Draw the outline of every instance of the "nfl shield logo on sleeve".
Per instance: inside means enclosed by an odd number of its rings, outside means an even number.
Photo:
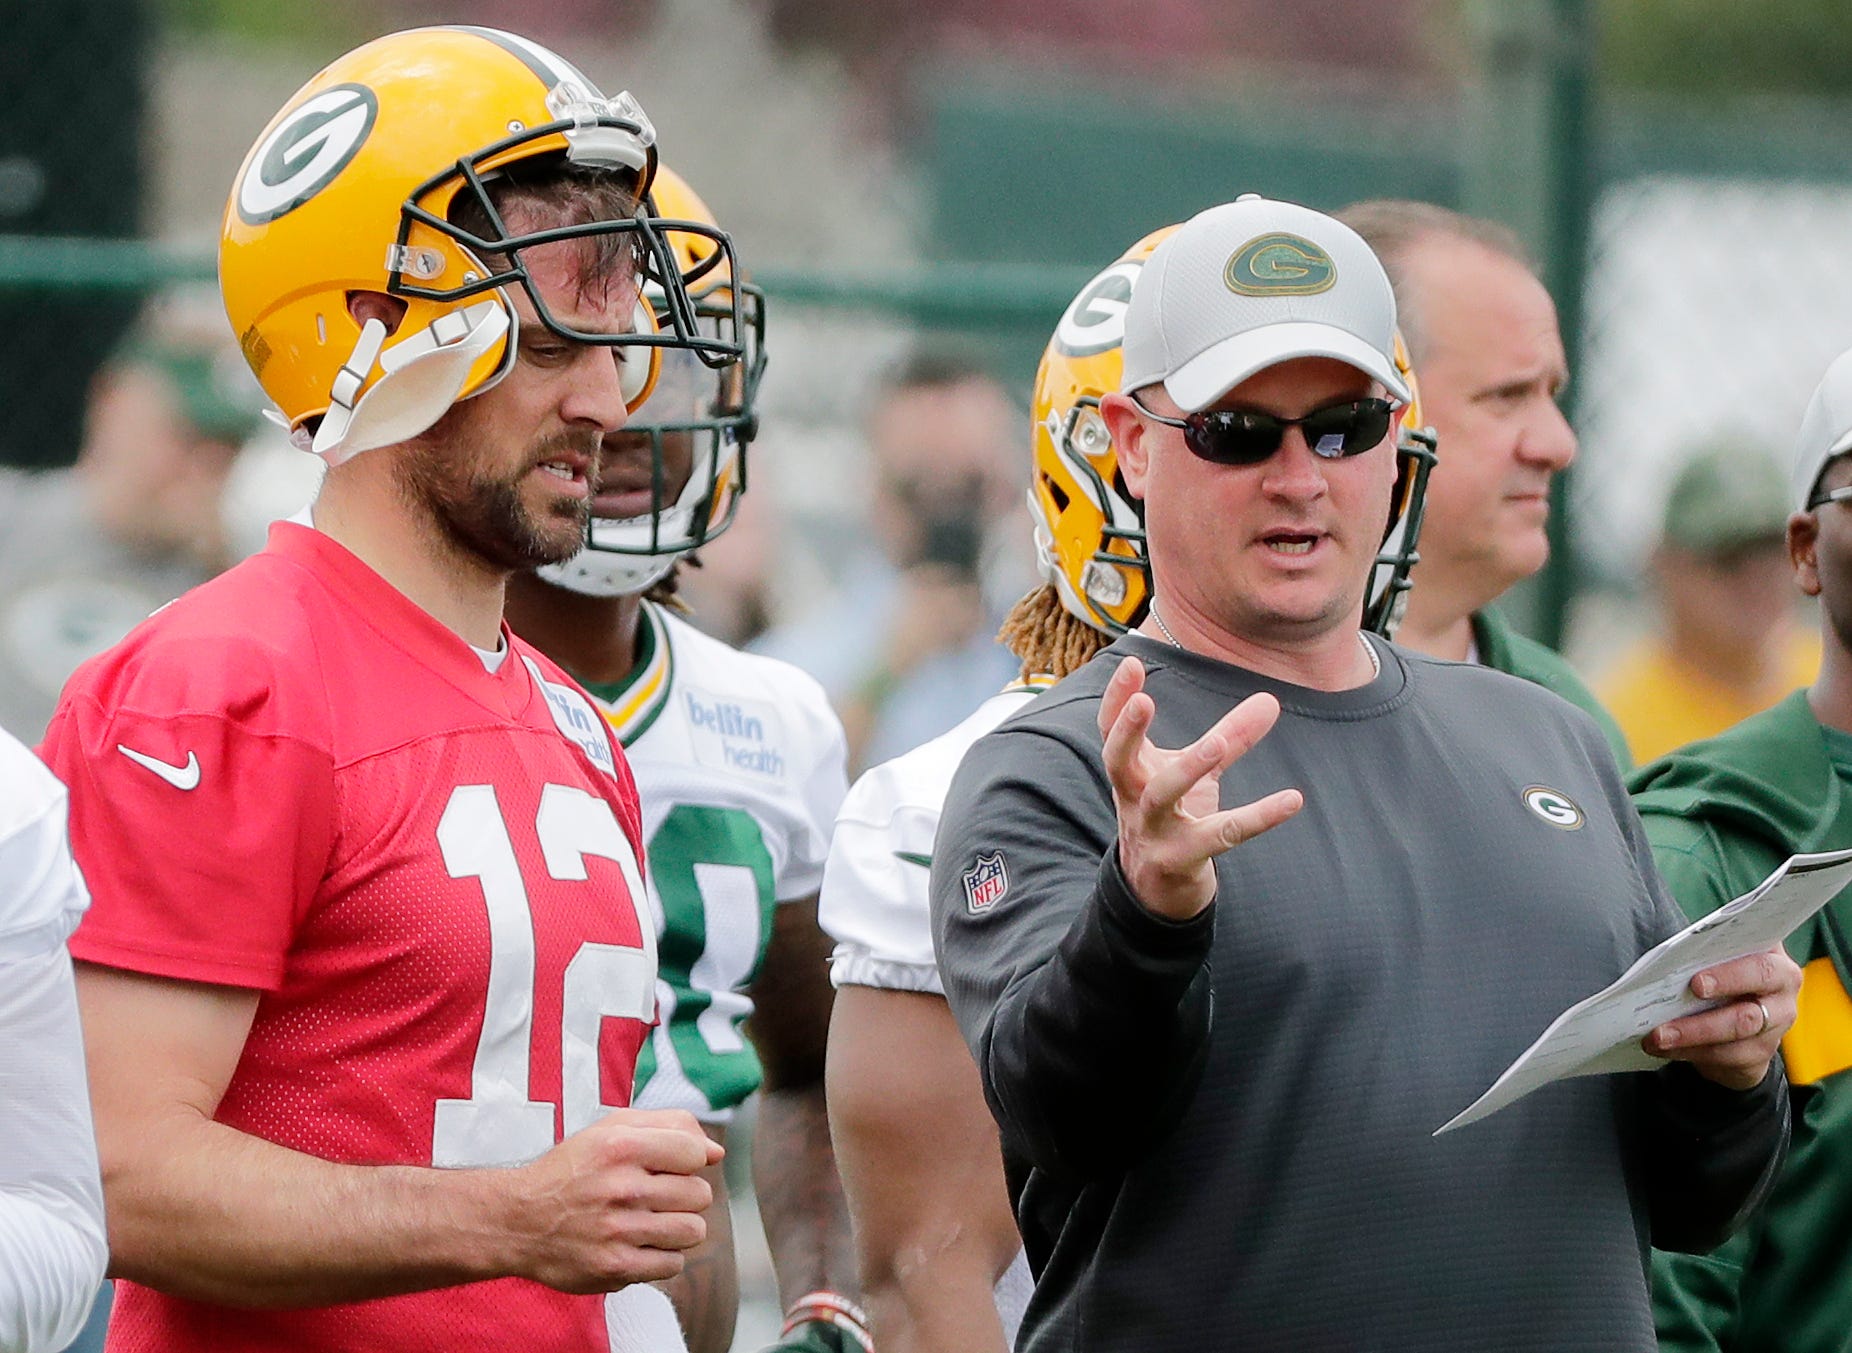
[[[978,856],[972,868],[963,872],[962,880],[969,911],[974,914],[982,913],[1004,897],[1008,888],[1008,878],[1002,855],[998,853]]]

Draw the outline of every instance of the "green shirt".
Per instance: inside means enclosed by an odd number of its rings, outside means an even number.
[[[1833,769],[1842,786],[1852,781],[1852,733],[1821,725],[1820,729],[1826,754]]]
[[[1488,607],[1471,615],[1472,635],[1480,664],[1524,679],[1546,688],[1592,716],[1624,772],[1632,768],[1632,756],[1620,727],[1562,655],[1516,631],[1498,610]]]
[[[1789,1158],[1765,1210],[1710,1256],[1654,1254],[1655,1314],[1662,1350],[1845,1353],[1852,1349],[1852,1001],[1846,994],[1852,979],[1852,894],[1843,893],[1787,940],[1788,951],[1805,969],[1800,1018],[1782,1044],[1792,1082],[1817,1087],[1805,1112],[1797,1112]],[[1638,771],[1630,781],[1657,865],[1685,912],[1700,917],[1752,887],[1790,854],[1852,846],[1852,736],[1822,727],[1802,691],[1717,737],[1691,745]]]

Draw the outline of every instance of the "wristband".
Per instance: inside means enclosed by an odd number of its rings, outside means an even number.
[[[786,1312],[781,1337],[787,1336],[805,1323],[820,1323],[840,1329],[854,1337],[865,1348],[872,1350],[872,1338],[868,1326],[868,1317],[858,1304],[837,1293],[821,1290],[801,1296]]]

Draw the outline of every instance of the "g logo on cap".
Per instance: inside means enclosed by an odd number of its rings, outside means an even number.
[[[1318,245],[1300,236],[1287,233],[1270,233],[1250,240],[1229,259],[1224,271],[1224,282],[1233,293],[1249,296],[1313,295],[1330,289],[1335,283],[1336,269],[1330,255]]]

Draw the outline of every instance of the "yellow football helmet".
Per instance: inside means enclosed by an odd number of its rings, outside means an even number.
[[[676,560],[724,531],[732,522],[745,486],[745,452],[757,429],[756,398],[765,365],[763,291],[736,273],[735,264],[713,241],[726,239],[704,201],[668,166],[659,166],[648,206],[651,223],[671,241],[702,335],[736,344],[744,354],[737,363],[711,371],[686,349],[665,349],[653,391],[616,438],[648,437],[651,446],[652,504],[648,514],[621,520],[594,515],[588,523],[586,548],[571,560],[537,569],[541,577],[557,585],[593,596],[627,595],[645,591],[672,568]],[[668,468],[689,465],[687,480],[676,490]],[[654,307],[664,303],[660,288],[651,282],[644,293]],[[697,224],[709,233],[699,235],[684,228]]]
[[[1405,614],[1412,570],[1419,560],[1417,548],[1424,515],[1427,479],[1438,457],[1436,432],[1422,419],[1419,388],[1405,343],[1399,329],[1395,336],[1393,360],[1411,395],[1403,412],[1397,448],[1398,469],[1389,522],[1366,592],[1363,626],[1391,639]]]
[[[1028,498],[1041,574],[1056,590],[1065,608],[1076,618],[1107,633],[1122,633],[1142,622],[1151,593],[1141,504],[1125,491],[1108,431],[1099,413],[1100,396],[1120,389],[1125,312],[1137,274],[1158,244],[1178,227],[1168,226],[1145,237],[1084,286],[1064,312],[1039,364],[1032,400],[1032,478]]]
[[[487,189],[497,177],[548,158],[621,176],[641,202],[656,173],[655,133],[646,115],[627,92],[608,99],[573,65],[535,42],[494,29],[459,26],[416,29],[378,38],[335,61],[294,94],[260,136],[239,170],[222,222],[219,277],[226,311],[246,358],[298,443],[333,462],[421,433],[456,402],[490,388],[513,365],[516,325],[508,286],[522,285],[546,326],[570,339],[632,349],[625,393],[633,407],[646,396],[661,347],[685,346],[711,366],[734,366],[743,356],[738,342],[700,335],[670,234],[649,224],[645,211],[620,220],[590,220],[520,235],[510,234]],[[560,321],[537,294],[518,250],[551,240],[604,234],[628,236],[642,280],[657,282],[665,321],[656,332],[642,304],[635,334],[579,333]],[[376,319],[363,326],[348,312],[348,294],[380,291],[405,300],[407,312],[390,336]],[[472,195],[493,227],[479,235],[452,223],[453,207]],[[731,243],[713,231],[713,249],[730,264]]]

